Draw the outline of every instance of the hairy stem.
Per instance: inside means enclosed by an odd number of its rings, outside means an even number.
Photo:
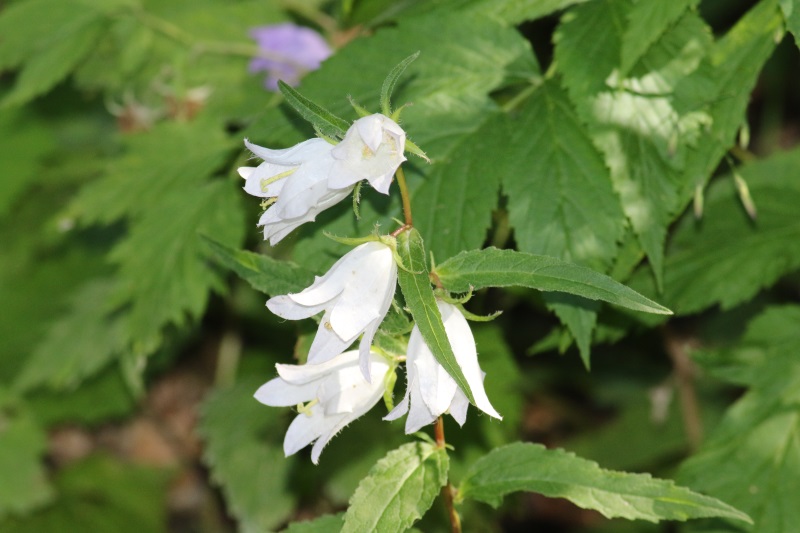
[[[442,489],[442,494],[448,514],[451,525],[451,529],[452,533],[462,533],[460,519],[454,505],[454,488],[449,481]],[[445,439],[443,418],[441,416],[437,418],[435,425],[435,441],[438,448],[446,449],[446,443]]]
[[[401,194],[405,224],[405,226],[409,227],[413,226],[410,198],[406,180],[401,166],[396,170],[397,181]]]

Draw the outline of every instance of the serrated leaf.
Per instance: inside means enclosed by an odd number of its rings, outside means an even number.
[[[47,448],[47,437],[45,432],[32,417],[20,399],[4,388],[0,388],[0,469],[3,473],[3,481],[0,485],[0,521],[10,515],[17,515],[29,512],[34,508],[48,502],[52,497],[52,490],[47,481],[41,460]]]
[[[314,274],[303,267],[291,262],[277,260],[268,256],[243,250],[235,250],[210,238],[203,236],[204,240],[220,263],[234,272],[241,278],[246,281],[255,289],[269,295],[276,295],[300,292],[313,282]]]
[[[401,532],[406,530],[428,510],[442,487],[446,484],[449,465],[449,460],[445,450],[425,442],[417,442],[404,445],[390,452],[371,469],[369,475],[363,479],[350,501],[350,505],[344,519],[343,533],[370,531]]]
[[[560,291],[590,299],[604,301],[639,311],[660,314],[671,314],[670,310],[654,302],[607,276],[590,269],[551,257],[534,255],[516,251],[488,248],[481,250],[465,251],[437,266],[436,273],[446,289],[455,292],[466,292],[471,287],[475,290],[488,287],[522,286],[543,291]]]
[[[474,398],[471,390],[456,359],[446,333],[430,282],[425,250],[422,238],[417,230],[412,228],[400,234],[397,239],[397,251],[407,270],[398,267],[398,281],[408,308],[425,342],[438,362],[455,381],[474,406]]]
[[[165,488],[170,475],[152,469],[128,465],[100,456],[94,456],[80,463],[67,466],[54,480],[59,493],[53,504],[40,511],[23,518],[9,520],[1,524],[4,533],[40,533],[46,531],[114,531],[120,533],[135,533],[143,531],[157,533],[166,531]]]
[[[546,16],[575,4],[581,3],[588,0],[484,0],[472,8],[477,12],[483,13],[487,16],[497,17],[512,25],[517,25],[525,21],[537,19]]]
[[[621,71],[627,73],[630,69],[646,52],[650,45],[659,39],[671,24],[675,23],[688,8],[696,6],[699,0],[675,0],[667,2],[656,2],[645,0],[635,0],[627,14],[628,24],[622,39],[621,54]]]
[[[33,54],[29,53],[16,80],[14,87],[0,102],[0,109],[22,104],[50,89],[67,76],[92,48],[105,30],[106,24],[100,13],[89,9],[78,9],[73,5],[73,11],[67,21],[54,20],[51,13],[47,13],[48,18],[59,36],[58,40],[38,49]],[[30,40],[35,44],[39,36],[33,35]],[[0,63],[12,63],[16,61],[4,60],[0,57]],[[25,48],[30,48],[29,43]]]
[[[800,165],[800,150],[793,150],[741,167],[739,172],[747,182],[759,209],[758,220],[752,221],[743,209],[730,176],[723,177],[707,191],[703,220],[698,221],[687,214],[678,224],[667,250],[663,299],[678,315],[694,313],[718,303],[725,310],[750,299],[761,289],[773,285],[781,276],[800,268],[800,250],[795,244],[800,238],[800,220],[797,216],[797,207],[800,203],[800,192],[796,172]],[[645,273],[638,272],[631,281],[632,286],[647,294],[655,294],[655,289]]]
[[[601,469],[596,463],[583,459],[563,450],[549,450],[539,444],[515,443],[492,451],[471,466],[459,490],[459,497],[481,500],[497,508],[506,494],[518,491],[534,491],[549,497],[565,498],[582,508],[595,510],[609,518],[619,517],[634,520],[646,520],[652,522],[710,517],[722,517],[751,522],[747,515],[716,499],[696,493],[684,487],[676,486],[672,480],[653,479],[649,474],[634,474]]]
[[[317,130],[326,136],[332,138],[343,137],[349,126],[347,122],[304,96],[283,81],[279,80],[278,87],[289,105],[290,105]]]
[[[794,496],[800,489],[800,361],[797,348],[800,343],[800,305],[769,308],[751,323],[739,346],[725,352],[721,362],[737,361],[751,386],[748,392],[729,409],[722,421],[699,451],[681,466],[677,477],[681,482],[724,499],[752,516],[754,524],[750,530],[756,532],[779,532],[800,518]]]
[[[109,301],[115,289],[114,282],[96,280],[87,284],[74,296],[71,311],[52,326],[43,339],[39,342],[15,381],[14,386],[17,390],[24,391],[43,385],[56,389],[73,389],[84,380],[124,352],[130,340],[126,334],[124,316],[110,317],[111,309],[102,303]]]
[[[656,279],[660,283],[663,270],[663,248],[668,225],[686,201],[681,194],[687,181],[695,182],[698,176],[684,172],[689,151],[712,119],[707,110],[709,95],[701,91],[677,91],[678,85],[697,71],[711,44],[711,34],[703,21],[695,13],[687,13],[654,43],[624,78],[620,75],[621,39],[619,28],[626,28],[626,15],[631,4],[627,1],[600,0],[582,5],[566,14],[556,36],[556,56],[565,84],[582,120],[588,124],[595,143],[604,153],[615,189],[621,198],[622,206],[650,260]],[[585,49],[599,50],[588,66],[585,60]]]
[[[200,233],[217,240],[237,244],[243,236],[243,214],[239,206],[239,193],[223,181],[216,181],[164,196],[132,224],[129,236],[112,250],[110,258],[120,266],[118,299],[130,302],[129,328],[131,337],[145,342],[158,335],[162,327],[169,323],[180,325],[189,317],[196,318],[204,311],[210,288],[221,288],[219,275],[206,264]]]
[[[280,444],[283,428],[278,411],[267,409],[253,398],[253,394],[261,383],[248,378],[229,388],[215,391],[203,404],[199,431],[206,443],[203,458],[211,470],[212,479],[221,486],[229,511],[239,522],[241,531],[248,533],[272,530],[288,518],[294,506],[294,497],[286,487],[287,478],[294,463],[293,457],[285,458]]]

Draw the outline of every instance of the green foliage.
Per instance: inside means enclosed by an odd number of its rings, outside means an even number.
[[[37,423],[21,400],[6,389],[0,388],[0,467],[3,473],[3,482],[0,486],[0,522],[9,515],[20,515],[49,501],[52,497],[52,492],[47,482],[39,458],[46,450],[46,436],[43,430]]]
[[[339,533],[342,528],[343,513],[335,515],[325,515],[312,520],[300,522],[294,522],[285,530],[285,533]]]
[[[313,125],[315,130],[321,134],[332,139],[343,138],[349,124],[343,119],[316,104],[282,81],[278,81],[278,85],[287,103],[293,107],[302,117]]]
[[[279,261],[263,254],[258,254],[244,250],[234,250],[206,236],[205,241],[217,260],[224,266],[231,270],[257,290],[269,295],[275,295],[300,292],[313,282],[313,274],[301,266],[285,261]]]
[[[785,243],[800,240],[800,223],[797,216],[797,207],[800,203],[800,187],[794,173],[800,161],[800,150],[794,150],[743,166],[738,172],[745,180],[758,208],[757,220],[751,220],[742,206],[730,175],[722,177],[710,188],[705,197],[703,219],[697,220],[687,214],[677,226],[666,253],[663,300],[678,314],[695,313],[716,304],[728,309],[752,298],[761,289],[772,285],[782,276],[800,267],[800,250]],[[648,294],[657,294],[645,275],[640,272],[632,282],[634,287]]]
[[[653,522],[717,516],[750,522],[747,515],[716,499],[693,492],[670,481],[655,479],[648,475],[606,471],[600,469],[596,463],[582,459],[562,450],[549,450],[540,445],[518,443],[495,449],[472,465],[459,490],[459,497],[477,499],[497,507],[507,493],[523,490],[534,491],[549,497],[564,497],[580,507],[597,510],[605,516],[645,520]]]
[[[398,532],[405,531],[429,509],[442,486],[446,485],[449,463],[448,456],[443,449],[427,442],[417,442],[404,445],[390,452],[373,467],[367,477],[363,479],[350,502],[350,506],[344,518],[344,526],[340,531],[345,532],[377,531]]]
[[[671,314],[670,310],[650,300],[608,277],[590,269],[551,257],[534,255],[510,250],[488,249],[465,251],[437,266],[435,271],[444,287],[454,292],[465,292],[471,288],[476,290],[487,287],[523,286],[544,291],[557,291],[592,299],[604,301],[642,312],[661,314]]]
[[[405,268],[398,268],[398,281],[408,308],[425,342],[436,359],[455,381],[473,405],[474,398],[471,390],[456,359],[446,333],[430,282],[425,249],[422,238],[416,229],[412,228],[400,234],[397,239],[397,251]]]
[[[282,432],[282,425],[276,411],[267,409],[253,399],[253,394],[261,382],[249,378],[227,389],[221,389],[205,400],[201,417],[200,432],[206,443],[204,460],[210,467],[213,480],[221,486],[231,513],[239,522],[243,532],[270,531],[288,518],[294,505],[294,496],[287,491],[286,479],[294,461],[285,458],[280,445],[272,438],[265,440],[264,436],[279,436]]]
[[[753,520],[752,531],[780,531],[800,517],[793,496],[800,488],[800,370],[797,347],[800,342],[800,306],[791,305],[769,308],[751,322],[740,344],[734,348],[724,351],[706,362],[712,371],[719,369],[726,375],[734,375],[740,383],[750,386],[748,392],[734,404],[699,452],[684,463],[679,472],[681,482],[725,500],[750,515]]]
[[[0,113],[0,136],[5,140],[0,145],[0,168],[3,168],[3,178],[0,182],[0,216],[5,215],[12,204],[30,182],[34,180],[41,165],[41,159],[53,149],[54,140],[52,134],[41,120],[22,110],[5,110]]]
[[[121,533],[131,533],[139,531],[158,532],[166,531],[164,493],[167,477],[164,473],[141,467],[129,466],[102,456],[95,456],[81,463],[76,464],[61,472],[54,480],[58,493],[54,501],[41,511],[28,517],[8,520],[1,524],[4,532],[15,533],[35,533],[45,531],[62,531],[66,533],[76,533],[88,531],[117,531]]]

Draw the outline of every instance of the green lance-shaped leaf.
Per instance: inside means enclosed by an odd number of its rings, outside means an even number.
[[[588,268],[551,257],[493,248],[465,251],[453,257],[436,267],[436,273],[445,288],[454,292],[466,292],[471,287],[476,290],[487,287],[522,286],[539,290],[564,292],[595,300],[600,300],[642,312],[661,314],[673,314],[670,310],[647,298],[607,276]]]
[[[390,99],[395,86],[398,80],[408,66],[410,64],[419,56],[420,52],[418,51],[403,60],[396,66],[392,70],[384,81],[381,89],[380,100],[381,110],[384,115],[389,116],[391,115],[391,106]]]
[[[696,493],[669,480],[654,479],[648,474],[635,474],[601,469],[596,463],[576,456],[563,450],[549,450],[538,444],[516,443],[493,450],[473,464],[460,488],[459,497],[481,500],[497,508],[505,495],[517,491],[534,491],[549,497],[565,498],[582,508],[595,510],[609,518],[639,519],[654,522],[662,520],[685,520],[694,518],[723,517],[752,523],[747,515],[717,499]]]
[[[368,476],[361,481],[350,502],[350,506],[345,516],[342,533],[370,531],[393,532],[404,532],[429,509],[441,488],[446,483],[449,466],[449,459],[444,449],[425,442],[417,442],[403,445],[397,449],[390,452],[373,467]]]
[[[314,126],[319,132],[328,137],[332,138],[343,137],[349,125],[345,120],[335,115],[326,109],[313,102],[285,83],[279,80],[278,85],[281,92],[289,105],[291,105],[300,115]]]
[[[269,295],[275,295],[300,292],[313,281],[313,273],[298,265],[287,261],[280,261],[265,255],[255,253],[244,250],[235,250],[203,235],[203,239],[220,264],[235,272],[239,277],[246,281],[255,289]]]
[[[412,228],[398,235],[397,250],[405,268],[398,269],[398,280],[408,308],[424,340],[436,359],[456,382],[471,403],[475,403],[471,390],[456,359],[446,333],[430,282],[423,239],[416,229]]]

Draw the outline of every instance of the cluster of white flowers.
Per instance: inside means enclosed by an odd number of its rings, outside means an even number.
[[[372,346],[373,338],[391,305],[397,285],[397,266],[392,248],[380,239],[359,245],[336,262],[327,273],[299,293],[275,296],[267,302],[267,307],[278,316],[290,320],[299,320],[323,313],[305,365],[277,365],[278,376],[261,387],[255,394],[257,400],[269,406],[297,406],[299,413],[288,429],[284,442],[287,457],[312,443],[312,462],[317,463],[322,449],[337,432],[373,407],[383,397],[387,373],[395,371],[396,363],[379,354]],[[300,225],[309,221],[350,194],[356,183],[365,180],[380,193],[387,194],[394,174],[404,160],[405,132],[393,121],[380,113],[358,119],[349,129],[341,142],[334,145],[323,139],[311,139],[286,150],[270,150],[245,141],[247,148],[265,161],[257,167],[241,167],[238,172],[246,181],[244,191],[272,202],[259,221],[266,239],[275,244]],[[415,325],[410,337],[406,357],[407,391],[403,400],[384,418],[391,421],[407,413],[405,433],[413,433],[448,412],[463,426],[469,401],[454,380],[436,360]],[[459,307],[438,300],[447,336],[479,409],[496,418],[501,418],[489,401],[483,387],[483,374],[479,366],[474,338]],[[360,336],[359,350],[346,351]]]

